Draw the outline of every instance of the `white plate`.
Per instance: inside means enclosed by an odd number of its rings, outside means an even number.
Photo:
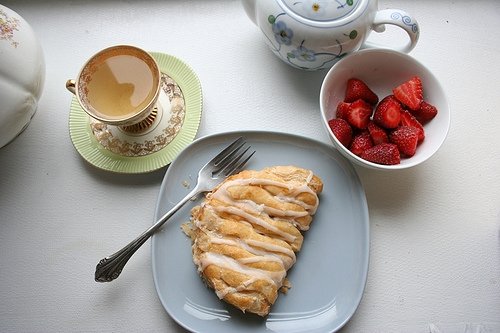
[[[343,326],[353,315],[362,297],[367,275],[369,256],[369,223],[367,205],[364,191],[352,165],[332,147],[307,138],[279,133],[249,131],[217,134],[196,140],[181,153],[168,169],[160,189],[155,216],[159,217],[189,192],[190,187],[195,185],[198,170],[224,147],[239,136],[244,136],[257,152],[248,165],[248,169],[258,169],[274,165],[295,165],[313,170],[324,181],[324,190],[320,197],[320,204],[310,230],[306,232],[303,246],[297,257],[297,262],[287,275],[293,286],[287,294],[280,294],[269,315],[265,318],[250,314],[246,314],[219,300],[213,291],[207,288],[200,278],[192,261],[191,240],[181,232],[180,225],[189,220],[190,210],[199,200],[189,203],[172,217],[167,225],[152,238],[152,264],[154,280],[159,297],[168,314],[183,327],[194,332],[240,333],[277,332],[332,332]]]

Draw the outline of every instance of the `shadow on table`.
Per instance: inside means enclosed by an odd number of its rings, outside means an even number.
[[[416,197],[426,192],[420,189],[422,182],[421,180],[423,176],[421,167],[415,167],[410,169],[390,171],[390,172],[376,170],[372,170],[356,166],[355,167],[364,189],[371,214],[375,212],[379,215],[384,216],[396,216],[400,215],[404,217],[407,208],[411,206],[413,202],[416,202]]]
[[[268,60],[273,63],[274,68],[273,75],[280,77],[278,85],[275,87],[276,91],[274,93],[284,99],[288,98],[289,95],[299,96],[304,101],[303,105],[314,105],[315,107],[310,110],[299,110],[306,112],[311,112],[311,117],[319,117],[319,101],[321,86],[325,76],[329,70],[307,71],[291,67],[276,57],[275,59],[271,58]]]
[[[281,64],[282,69],[281,74],[283,75],[283,79],[288,82],[287,88],[291,88],[291,91],[307,100],[308,104],[317,104],[319,110],[319,97],[322,83],[329,70],[307,71],[294,68],[277,59]]]
[[[160,185],[167,170],[168,166],[162,168],[151,172],[146,173],[132,174],[127,174],[117,173],[99,169],[91,165],[87,162],[81,158],[81,163],[83,164],[86,171],[95,178],[103,182],[114,185],[122,185],[126,186],[135,185]]]

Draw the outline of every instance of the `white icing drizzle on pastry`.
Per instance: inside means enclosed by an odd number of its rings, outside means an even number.
[[[276,252],[285,254],[293,260],[294,264],[296,260],[296,256],[294,251],[282,246],[277,245],[259,241],[251,239],[247,239],[245,242],[251,246],[261,248],[267,251],[267,253],[272,252]]]
[[[250,211],[257,213],[264,211],[265,212],[272,215],[290,217],[302,217],[309,214],[314,215],[317,209],[319,202],[317,195],[308,185],[312,178],[312,173],[310,173],[306,180],[306,184],[302,184],[301,186],[294,186],[274,180],[263,178],[257,178],[235,179],[227,181],[220,186],[215,192],[211,193],[211,197],[215,199],[226,203],[230,205],[246,208]],[[291,210],[286,210],[284,211],[263,205],[258,205],[250,200],[233,200],[227,190],[227,189],[233,186],[248,186],[246,185],[265,186],[273,186],[285,188],[289,191],[288,195],[281,194],[273,197],[279,201],[293,203],[302,207],[307,211],[304,212],[299,212]],[[315,205],[309,205],[295,197],[303,193],[307,193],[315,197]]]
[[[252,281],[264,280],[281,288],[282,282],[286,275],[286,270],[282,269],[278,271],[268,271],[249,267],[241,263],[237,260],[224,255],[212,252],[206,252],[199,258],[198,267],[199,270],[204,271],[209,265],[213,265],[238,272],[250,276]],[[217,293],[219,298],[223,298],[228,292],[234,292],[238,290],[238,288],[246,288],[244,283],[236,288],[226,288],[226,291],[220,293],[222,297]]]
[[[210,238],[210,242],[214,244],[223,244],[238,247],[254,255],[254,258],[239,259],[242,262],[248,263],[262,261],[272,261],[281,263],[284,268],[287,269],[291,267],[296,261],[296,256],[293,251],[286,247],[249,239],[244,240],[242,239],[228,239],[217,237],[207,233]],[[275,253],[281,253],[291,259],[286,261]],[[263,250],[256,249],[257,247],[263,249]]]
[[[248,288],[247,287],[259,279],[254,278],[250,278],[237,287],[228,287],[224,289],[219,291],[215,291],[217,296],[221,299],[222,299],[228,294],[239,292]]]
[[[268,222],[263,219],[251,214],[247,213],[243,210],[232,206],[220,206],[218,207],[214,207],[216,211],[220,212],[224,212],[242,217],[247,221],[254,225],[258,225],[264,228],[286,240],[292,243],[296,238],[296,237],[288,233],[281,230],[277,227]]]
[[[250,239],[228,238],[224,238],[214,235],[214,232],[207,230],[203,228],[204,232],[209,238],[211,244],[219,244],[237,247],[242,249],[254,255],[253,257],[241,258],[236,261],[243,265],[244,265],[266,261],[274,262],[279,264],[285,275],[287,270],[296,262],[296,256],[294,251],[287,247]],[[205,264],[218,264],[215,262],[209,263],[210,259],[205,258]],[[250,270],[245,270],[246,275]],[[253,278],[257,278],[255,275]]]
[[[302,230],[307,230],[308,226],[301,225],[295,219],[316,213],[319,202],[318,196],[308,185],[314,177],[311,171],[302,184],[294,185],[285,183],[271,179],[254,177],[248,178],[227,180],[218,188],[207,196],[208,199],[214,199],[227,205],[210,206],[209,200],[202,205],[204,209],[212,210],[219,217],[221,212],[237,216],[243,219],[242,223],[248,223],[252,225],[257,225],[275,235],[277,239],[281,239],[289,243],[293,243],[297,237],[269,222],[269,218],[278,221],[286,221]],[[250,278],[234,288],[230,286],[221,290],[216,290],[217,296],[221,299],[232,293],[238,292],[247,289],[249,285],[259,280],[263,280],[273,284],[280,289],[285,278],[287,271],[296,261],[296,254],[291,248],[274,243],[265,242],[252,239],[225,238],[206,228],[202,221],[194,220],[194,225],[205,232],[211,244],[219,244],[237,247],[255,255],[250,257],[235,259],[226,255],[209,251],[201,253],[195,260],[199,272],[203,272],[208,266],[213,265],[247,275]],[[273,186],[287,189],[286,193],[281,193],[272,197],[279,202],[290,203],[303,208],[303,211],[277,209],[263,204],[259,204],[247,199],[239,200],[232,198],[228,189],[233,186],[248,186]],[[260,269],[247,265],[266,261],[275,262],[281,264],[281,269],[274,271]],[[297,196],[304,193],[312,195],[316,202],[312,205],[308,204],[297,198]]]

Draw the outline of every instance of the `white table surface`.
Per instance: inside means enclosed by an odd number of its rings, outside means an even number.
[[[142,175],[118,175],[98,170],[86,163],[73,148],[68,131],[68,118],[71,96],[64,87],[65,81],[74,77],[85,60],[99,49],[121,43],[132,44],[153,51],[161,51],[181,58],[197,72],[203,86],[204,108],[198,137],[219,132],[254,129],[294,133],[329,142],[320,122],[318,98],[321,81],[326,72],[302,72],[287,66],[271,54],[258,30],[247,18],[239,1],[72,1],[9,1],[2,3],[16,11],[30,23],[40,39],[46,58],[46,82],[37,113],[27,130],[12,143],[0,150],[0,332],[185,332],[165,312],[155,291],[151,268],[150,243],[141,248],[129,262],[119,279],[109,284],[95,283],[93,277],[95,265],[100,258],[117,250],[152,223],[157,197],[165,169]],[[452,114],[451,128],[447,139],[438,153],[418,167],[398,172],[382,173],[356,167],[366,192],[369,208],[371,233],[369,274],[364,296],[356,313],[341,332],[500,332],[500,110],[498,105],[500,69],[500,1],[431,0],[380,1],[379,8],[401,8],[416,16],[421,27],[420,42],[410,54],[430,68],[441,81],[448,95]]]

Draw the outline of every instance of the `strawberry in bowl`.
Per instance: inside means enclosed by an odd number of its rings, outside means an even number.
[[[433,74],[424,66],[408,55],[390,50],[366,49],[346,57],[333,66],[324,79],[320,94],[320,104],[322,119],[328,134],[333,144],[343,155],[356,164],[375,169],[391,170],[408,168],[422,163],[434,154],[443,143],[449,129],[450,111],[443,89]],[[344,121],[344,131],[347,132],[345,122],[349,125],[352,133],[349,141],[344,137],[341,142],[329,124]]]

